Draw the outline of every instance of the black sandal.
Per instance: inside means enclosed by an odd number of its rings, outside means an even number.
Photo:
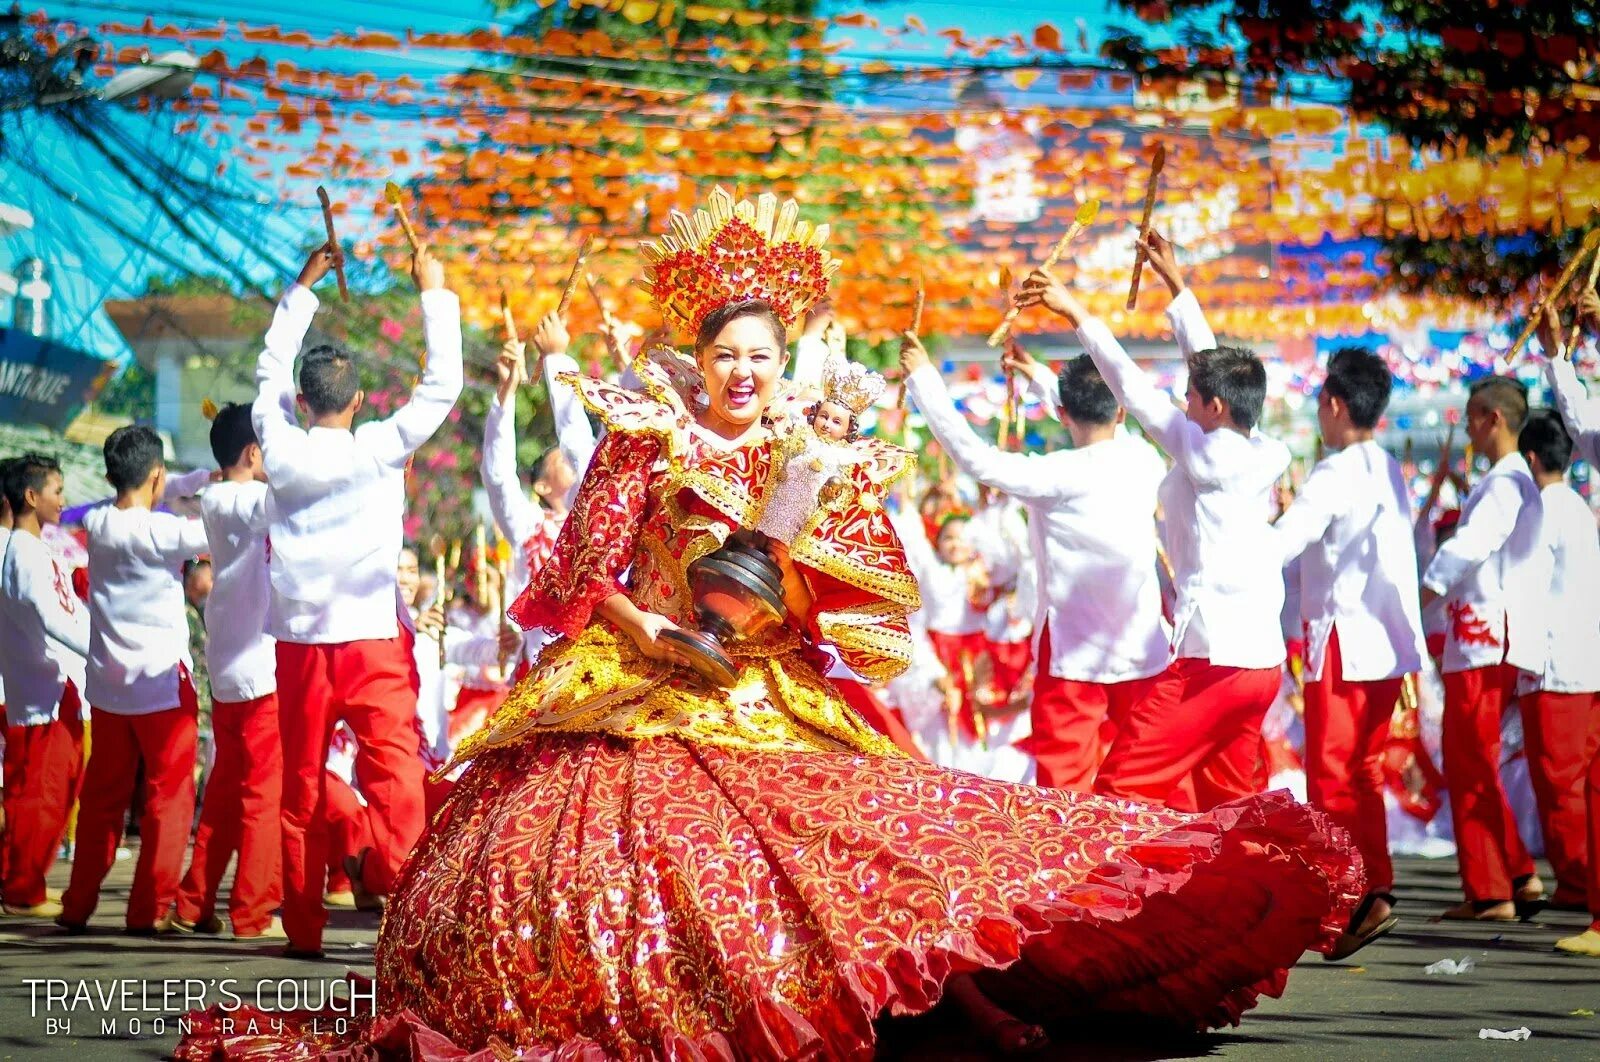
[[[1367,895],[1352,914],[1347,930],[1339,936],[1334,945],[1323,957],[1325,961],[1338,961],[1347,958],[1394,929],[1400,919],[1392,912],[1397,900],[1391,894],[1374,892]],[[1363,933],[1358,931],[1379,899],[1391,905],[1391,913],[1371,929]]]

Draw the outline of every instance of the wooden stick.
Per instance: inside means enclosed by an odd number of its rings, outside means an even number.
[[[1590,266],[1585,287],[1580,293],[1580,299],[1583,292],[1595,289],[1597,281],[1600,281],[1600,252],[1597,252],[1591,260]],[[1580,337],[1582,316],[1581,309],[1575,312],[1574,320],[1567,339],[1566,347],[1569,352],[1575,350],[1577,344]],[[1551,358],[1557,356],[1555,352],[1546,351],[1546,357]]]
[[[616,324],[614,317],[601,295],[593,275],[586,271],[583,275],[584,283],[601,315],[606,347],[620,368],[626,368],[627,364],[625,353],[617,342],[614,332]]]
[[[509,632],[514,628],[508,614],[509,600],[511,592],[511,562],[509,545],[506,540],[497,537],[495,556],[496,564],[501,580],[499,617],[501,632]],[[499,666],[503,676],[509,681],[508,665],[516,650],[509,652],[502,651],[499,657]],[[502,549],[502,544],[508,547]]]
[[[563,291],[557,310],[558,314],[564,316],[579,282],[583,276],[587,257],[590,251],[592,237],[585,236],[582,241],[578,250],[577,257]]]
[[[925,306],[925,278],[919,275],[915,291],[910,331],[920,339],[923,314]],[[908,388],[906,379],[902,377],[896,403],[896,408],[903,411],[906,407]]]
[[[343,252],[339,244],[332,213],[331,201],[325,188],[320,185],[316,189],[325,224],[328,244],[334,256],[333,266],[341,299],[345,301],[349,301],[349,293],[344,266]]]
[[[1527,324],[1505,356],[1507,364],[1512,363],[1534,333],[1545,308],[1555,302],[1570,283],[1585,259],[1600,247],[1600,227],[1591,231],[1585,238],[1579,249],[1569,261],[1552,287],[1541,296],[1529,312]]]
[[[515,319],[510,307],[508,293],[503,283],[500,289],[500,305],[503,329],[507,340],[513,343],[519,343],[520,339]],[[527,379],[527,369],[524,355],[519,360],[516,371],[516,387],[520,387]]]
[[[395,208],[397,216],[403,231],[414,253],[420,249],[422,244],[410,218],[403,192],[397,184],[391,181],[385,185],[385,197]]]
[[[1056,265],[1069,246],[1084,229],[1092,222],[1100,207],[1099,201],[1091,199],[1082,205],[1077,212],[1074,222],[1056,244],[1040,268],[1047,272]],[[1001,323],[989,337],[986,344],[992,348],[1001,346],[1020,313],[1020,308],[1014,305],[1006,313]]]
[[[1159,178],[1164,166],[1166,152],[1164,144],[1158,143],[1147,182],[1139,234],[1139,244],[1137,248],[1130,289],[1125,308],[1130,311],[1135,309],[1146,259],[1146,253],[1142,245],[1149,232],[1158,189]]]
[[[435,576],[436,582],[435,601],[441,608],[441,617],[448,605],[449,587],[445,548],[445,542],[442,536],[436,533],[430,538],[430,548],[435,558]],[[441,624],[437,637],[439,665],[443,668],[446,662],[445,624]]]

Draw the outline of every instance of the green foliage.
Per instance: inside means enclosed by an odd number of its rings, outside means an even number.
[[[95,403],[95,409],[105,414],[147,420],[155,408],[155,378],[135,359],[129,361],[121,373],[111,379],[102,390]]]
[[[665,46],[667,56],[659,61],[601,57],[540,57],[527,60],[519,69],[525,73],[570,77],[575,73],[638,85],[703,92],[716,90],[802,98],[826,98],[827,84],[820,74],[800,75],[798,66],[770,68],[761,60],[786,59],[795,64],[804,59],[821,59],[816,50],[800,47],[800,39],[812,31],[809,26],[788,22],[742,26],[732,20],[724,24],[688,20],[680,3],[659,5],[669,13],[665,26],[659,16],[638,24],[620,10],[608,10],[599,4],[530,3],[525,0],[494,0],[500,12],[526,13],[516,32],[539,40],[554,30],[580,34],[594,30],[621,44]],[[751,11],[813,19],[821,5],[813,0],[701,0],[701,6],[744,12]],[[751,71],[742,74],[723,63],[711,62],[729,48],[716,48],[718,38],[756,62]]]
[[[1147,23],[1170,25],[1180,48],[1151,46],[1138,32],[1115,31],[1104,46],[1105,56],[1151,83],[1207,80],[1242,92],[1248,102],[1264,102],[1306,74],[1343,98],[1355,116],[1380,123],[1418,148],[1455,150],[1486,158],[1529,155],[1550,147],[1576,147],[1590,158],[1600,158],[1600,113],[1592,100],[1595,62],[1600,55],[1600,1],[1471,3],[1400,0],[1116,0]],[[1536,277],[1556,269],[1583,232],[1539,233],[1533,242],[1450,234],[1386,234],[1387,282],[1400,291],[1481,298],[1502,306],[1524,297]]]

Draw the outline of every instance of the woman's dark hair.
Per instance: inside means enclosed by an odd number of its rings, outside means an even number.
[[[712,311],[705,317],[697,331],[694,349],[697,354],[709,347],[728,324],[737,319],[745,317],[755,317],[766,323],[771,330],[780,356],[786,353],[787,333],[784,325],[770,304],[763,299],[748,299],[729,303]]]

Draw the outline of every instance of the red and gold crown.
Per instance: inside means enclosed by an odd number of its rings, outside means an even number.
[[[806,310],[827,294],[830,280],[840,265],[824,248],[830,227],[799,220],[799,206],[791,199],[780,204],[774,194],[761,194],[755,202],[735,199],[718,185],[704,207],[687,216],[675,209],[670,216],[671,233],[658,241],[644,243],[641,249],[646,262],[642,283],[651,294],[663,318],[683,336],[692,340],[708,313],[735,300],[760,299],[769,303],[789,330],[799,325]]]

